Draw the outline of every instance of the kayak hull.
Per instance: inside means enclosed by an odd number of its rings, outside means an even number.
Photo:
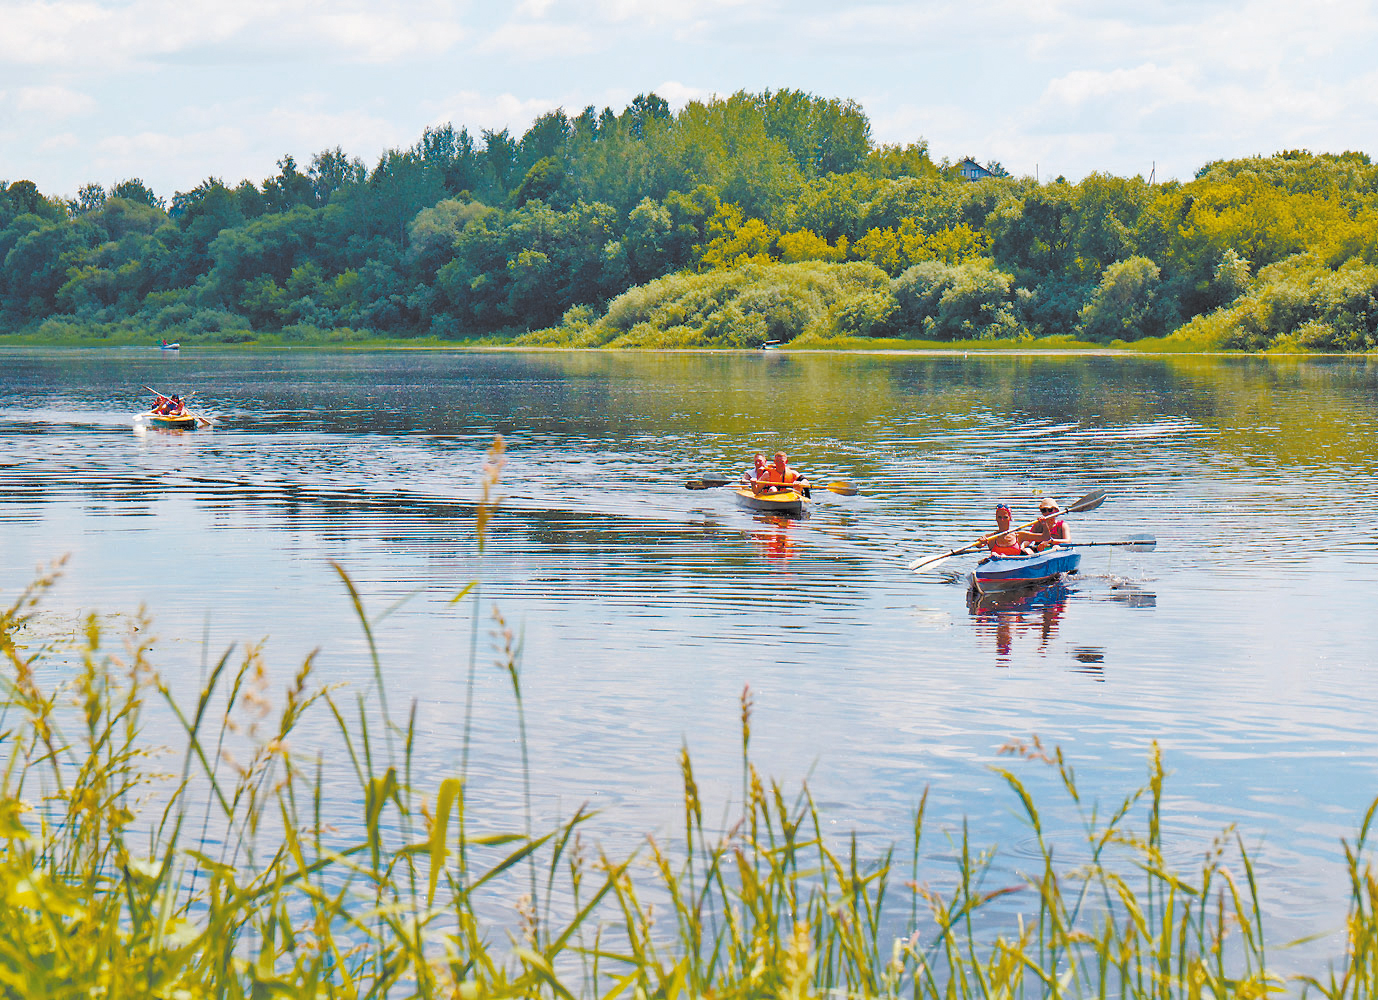
[[[1082,555],[1069,545],[1056,545],[1051,548],[1034,554],[1014,556],[989,556],[978,563],[970,578],[971,588],[983,594],[1037,587],[1055,580],[1064,574],[1077,572]]]
[[[733,492],[739,505],[756,512],[796,516],[802,514],[805,500],[802,495],[792,490],[787,490],[765,494],[755,494],[750,488],[735,488]]]
[[[187,414],[175,416],[149,412],[140,415],[140,420],[153,427],[164,429],[187,430],[195,429],[198,425],[198,419],[195,415]]]

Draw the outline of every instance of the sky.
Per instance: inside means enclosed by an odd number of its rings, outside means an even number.
[[[1207,161],[1297,148],[1378,153],[1378,4],[1371,0],[1143,0],[1008,0],[850,3],[822,0],[527,0],[512,4],[424,0],[0,0],[0,180],[31,179],[47,194],[70,196],[82,185],[138,177],[166,199],[212,175],[230,182],[273,176],[284,153],[305,164],[315,152],[336,146],[372,165],[387,148],[411,146],[428,124],[523,131],[536,116],[553,108],[622,107],[639,93],[655,91],[677,109],[688,101],[745,90],[792,89],[858,101],[869,115],[877,143],[928,142],[934,158],[996,160],[1015,175],[1079,179],[1092,171],[1188,180]]]

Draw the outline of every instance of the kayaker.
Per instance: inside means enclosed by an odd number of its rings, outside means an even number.
[[[1060,510],[1058,503],[1052,497],[1042,497],[1039,502],[1040,519],[1033,525],[1029,534],[1034,542],[1035,551],[1042,551],[1057,543],[1065,543],[1070,541],[1070,533],[1064,521],[1057,516]]]
[[[753,491],[757,493],[781,492],[786,488],[792,489],[804,496],[809,496],[809,484],[806,478],[788,466],[788,455],[782,451],[776,451],[773,463],[753,485]]]
[[[167,397],[157,394],[154,402],[150,408],[150,412],[157,414],[163,414],[169,402]]]
[[[1004,504],[998,504],[995,509],[995,517],[998,529],[997,533],[982,538],[981,542],[987,546],[994,555],[1015,556],[1025,553],[1021,541],[1021,534],[1011,530],[1012,514],[1010,508]]]
[[[750,486],[755,482],[763,480],[768,466],[767,460],[764,455],[760,453],[756,453],[753,462],[753,469],[749,471],[745,471],[742,476],[742,481],[744,486]]]
[[[185,408],[183,403],[178,395],[174,394],[171,398],[166,411],[167,415],[180,416],[185,414]]]

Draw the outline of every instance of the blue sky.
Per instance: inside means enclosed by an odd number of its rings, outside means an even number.
[[[934,157],[996,159],[1013,173],[1077,179],[1092,171],[1187,179],[1207,160],[1295,148],[1378,153],[1378,6],[1370,0],[1169,0],[1128,4],[1091,0],[997,0],[951,3],[736,0],[530,0],[512,5],[426,0],[385,3],[357,0],[0,0],[0,180],[32,179],[47,193],[69,195],[88,180],[106,185],[138,175],[165,198],[213,174],[232,182],[269,177],[284,152],[305,163],[315,151],[338,145],[371,165],[385,148],[412,144],[425,126],[442,122],[522,131],[536,115],[555,107],[622,106],[639,92],[656,91],[678,107],[688,100],[745,89],[790,88],[858,100],[869,113],[878,142],[929,141]]]

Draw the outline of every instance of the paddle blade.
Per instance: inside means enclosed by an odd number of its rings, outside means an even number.
[[[726,477],[710,476],[704,476],[700,478],[688,480],[685,485],[688,490],[700,490],[720,487],[728,485],[733,481]]]
[[[911,571],[918,572],[934,568],[952,557],[976,551],[984,547],[978,544],[953,550],[940,554],[921,558],[910,562],[906,567]]]
[[[847,496],[854,496],[858,495],[858,491],[856,487],[849,483],[844,481],[838,481],[832,483],[825,487],[827,491],[840,495]]]
[[[1084,512],[1096,509],[1104,502],[1109,494],[1104,490],[1099,489],[1091,492],[1063,510],[1063,513],[1075,513]]]
[[[915,561],[909,564],[909,569],[915,573],[922,573],[936,568],[953,558],[954,553],[946,553],[941,555]]]

